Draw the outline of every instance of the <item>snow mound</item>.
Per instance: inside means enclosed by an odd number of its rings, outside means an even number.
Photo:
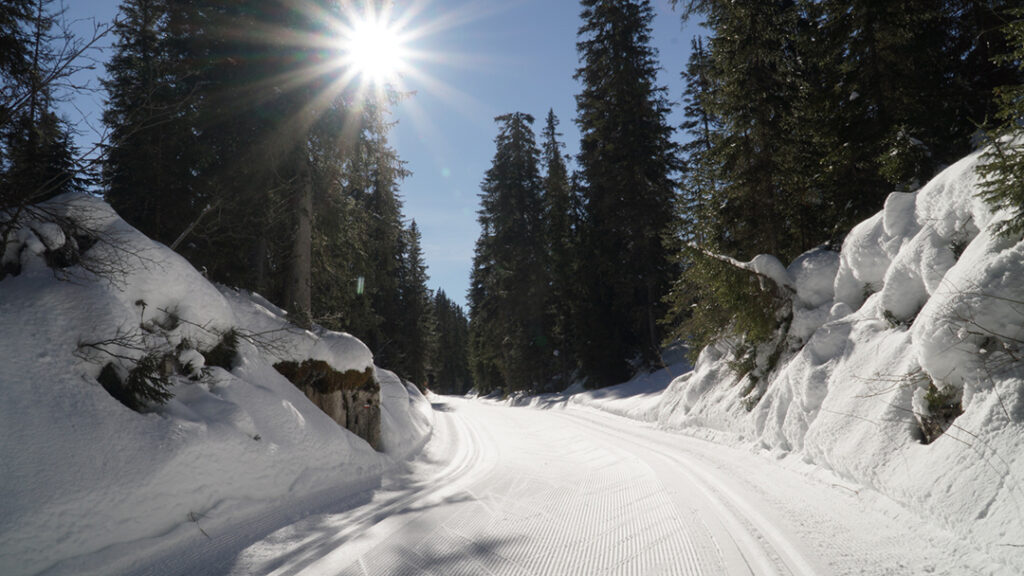
[[[344,333],[299,330],[288,324],[285,313],[257,295],[212,285],[180,256],[131,228],[100,200],[86,195],[66,195],[49,202],[43,211],[88,229],[91,240],[70,236],[69,229],[42,218],[24,220],[8,241],[3,257],[4,268],[19,271],[0,281],[0,443],[0,573],[8,575],[47,573],[118,572],[197,533],[231,526],[315,492],[368,484],[396,459],[411,455],[431,432],[430,406],[423,396],[384,371],[376,372],[381,383],[383,434],[388,455],[378,454],[364,441],[338,425],[272,367],[281,360],[320,359],[340,371],[372,368],[372,353],[357,339]],[[96,380],[104,363],[141,358],[140,345],[158,345],[173,352],[183,373],[171,377],[172,400],[142,413],[128,409]],[[239,333],[237,357],[231,369],[207,365],[210,352],[230,329]],[[54,268],[55,254],[72,244],[83,253],[80,263]],[[147,552],[136,552],[130,542],[147,542]]]
[[[402,380],[391,371],[377,369],[377,378],[381,388],[382,439],[385,451],[396,459],[403,460],[420,450],[429,438],[433,428],[433,413],[429,402],[414,384]]]
[[[790,341],[800,344],[785,354],[769,375],[765,393],[755,405],[743,407],[744,386],[729,366],[732,350],[729,341],[716,342],[703,351],[693,371],[676,379],[661,395],[659,423],[666,427],[696,430],[741,438],[781,455],[794,454],[880,492],[978,543],[1017,572],[1024,573],[1024,557],[1013,552],[1024,543],[1024,274],[1024,242],[992,235],[992,224],[1003,217],[978,198],[980,151],[947,168],[917,193],[891,193],[882,211],[856,226],[845,240],[840,254],[814,250],[791,263],[783,277],[773,266],[771,276],[791,280],[796,292]],[[937,438],[928,434],[929,427],[946,428]]]

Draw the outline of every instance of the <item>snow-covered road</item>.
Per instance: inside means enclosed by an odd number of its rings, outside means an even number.
[[[869,490],[860,490],[798,463],[777,464],[760,455],[658,430],[621,418],[578,409],[548,410],[509,407],[480,401],[435,397],[436,430],[420,458],[386,479],[369,502],[340,513],[314,515],[283,528],[228,558],[210,559],[215,573],[293,575],[504,574],[596,575],[601,574],[719,574],[728,575],[963,574],[992,573],[989,567],[979,566],[978,554],[943,530],[928,525]]]

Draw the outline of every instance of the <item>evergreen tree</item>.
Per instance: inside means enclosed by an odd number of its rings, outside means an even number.
[[[367,124],[367,150],[373,159],[369,176],[371,188],[364,201],[368,228],[367,259],[368,266],[363,275],[366,279],[371,306],[380,320],[377,326],[369,327],[367,343],[372,345],[382,366],[392,366],[392,356],[398,358],[418,353],[398,345],[384,345],[398,337],[407,327],[404,306],[405,297],[414,292],[417,288],[401,285],[405,281],[421,282],[420,291],[425,291],[425,278],[414,278],[414,269],[423,263],[410,262],[410,250],[419,251],[417,230],[415,246],[411,242],[412,231],[404,229],[401,200],[398,193],[399,180],[407,174],[396,153],[388,145],[386,136],[389,126],[382,121],[380,109]],[[419,377],[420,366],[413,362],[415,375]],[[402,376],[413,380],[411,372]],[[422,377],[417,382],[422,384]]]
[[[718,178],[711,158],[712,148],[712,133],[720,128],[710,110],[713,89],[711,85],[714,75],[711,69],[710,55],[705,48],[703,38],[695,37],[691,43],[691,53],[687,67],[682,76],[686,87],[683,97],[683,109],[686,119],[680,128],[689,139],[679,150],[684,160],[678,205],[680,231],[674,236],[683,242],[704,245],[715,237],[715,231],[709,227],[715,212],[712,208],[712,197],[718,186]]]
[[[720,128],[709,110],[713,89],[711,84],[714,73],[709,68],[711,62],[702,37],[695,37],[691,43],[691,52],[687,66],[682,75],[686,87],[683,97],[683,108],[686,119],[680,127],[688,139],[680,148],[684,161],[680,186],[681,193],[677,203],[679,217],[676,222],[678,229],[674,235],[677,262],[681,270],[665,300],[668,309],[662,322],[668,329],[667,340],[683,339],[695,345],[704,340],[690,333],[693,312],[700,302],[702,291],[713,283],[713,278],[705,278],[695,261],[700,262],[699,248],[720,244],[718,232],[714,227],[716,213],[712,199],[718,188],[718,176],[712,153],[712,134]]]
[[[653,12],[647,0],[584,0],[577,45],[581,64],[575,76],[584,86],[577,98],[577,124],[581,133],[578,180],[582,199],[582,217],[577,257],[581,263],[579,305],[574,314],[577,354],[583,373],[594,386],[620,382],[631,376],[630,361],[652,365],[658,357],[661,336],[656,321],[664,312],[661,301],[676,273],[663,239],[672,229],[676,184],[671,180],[677,168],[676,149],[671,140],[672,129],[665,120],[670,108],[663,88],[656,85],[656,52],[650,45],[650,28]]]
[[[997,117],[999,124],[993,129],[989,139],[990,149],[984,156],[985,162],[979,170],[986,179],[981,196],[997,209],[1006,209],[1010,217],[999,224],[999,231],[1004,235],[1018,237],[1024,232],[1024,138],[1021,133],[1024,122],[1024,68],[1024,9],[1017,9],[1009,13],[1012,18],[1002,29],[1012,50],[995,58],[998,64],[1012,66],[1020,75],[1016,83],[1000,87],[996,93],[1000,107]]]
[[[167,2],[167,19],[157,22],[165,28],[164,51],[174,66],[167,68],[170,106],[182,105],[181,132],[191,136],[197,146],[185,143],[193,157],[178,159],[191,174],[191,188],[177,190],[188,197],[180,199],[191,211],[165,223],[166,228],[189,233],[177,250],[219,282],[253,289],[284,306],[285,278],[290,264],[296,225],[295,216],[309,181],[318,176],[308,164],[310,156],[309,123],[288,123],[288,118],[308,97],[317,77],[307,72],[314,63],[312,48],[288,42],[302,31],[315,38],[315,24],[278,0],[193,0]],[[303,81],[284,86],[289,71]],[[130,196],[141,199],[146,193],[129,189]],[[145,222],[141,231],[158,236]],[[174,101],[180,94],[188,97],[184,103]],[[157,110],[166,110],[165,102],[158,102]]]
[[[433,312],[436,319],[435,332],[435,340],[429,365],[430,370],[428,379],[430,389],[439,393],[461,395],[467,393],[472,385],[468,361],[469,323],[467,316],[460,306],[446,296],[444,290],[437,290],[433,300]]]
[[[400,300],[399,316],[400,320],[392,337],[396,340],[393,368],[400,375],[422,388],[427,386],[427,366],[430,354],[431,334],[433,333],[435,320],[431,303],[432,296],[427,286],[428,277],[421,249],[421,235],[414,219],[403,232],[401,257],[397,275]]]
[[[30,68],[29,60],[30,44],[27,32],[33,11],[34,2],[30,0],[11,0],[0,5],[0,130],[8,126],[15,110],[25,97],[25,91]],[[0,162],[4,162],[4,156],[0,156]],[[5,151],[1,148],[0,153]]]
[[[286,0],[126,0],[117,53],[109,66],[111,99],[105,118],[113,135],[105,170],[108,198],[127,219],[148,234],[169,243],[217,281],[256,290],[290,310],[295,323],[309,327],[314,320],[327,327],[353,332],[372,346],[378,362],[421,384],[425,379],[425,351],[431,318],[418,230],[404,230],[398,186],[407,171],[388,142],[388,112],[400,96],[387,88],[370,88],[353,81],[342,86],[337,80],[347,74],[331,61],[336,55],[322,49],[324,40],[337,35],[331,24],[358,16],[356,6],[327,1],[299,4]]]
[[[115,53],[107,65],[108,79],[103,82],[109,96],[103,118],[110,131],[103,170],[106,199],[124,219],[153,238],[170,246],[202,211],[201,199],[196,197],[194,173],[200,164],[202,146],[195,136],[189,117],[189,83],[181,80],[188,72],[181,70],[169,47],[167,27],[170,17],[167,0],[126,0],[121,7],[121,15],[115,30],[118,36]]]
[[[553,363],[554,377],[557,381],[549,383],[552,389],[561,389],[568,385],[575,363],[572,353],[572,304],[577,270],[575,259],[575,223],[578,218],[578,202],[572,191],[565,157],[562,152],[564,145],[559,139],[562,135],[558,130],[559,120],[550,109],[542,133],[541,159],[544,166],[543,188],[545,233],[548,250],[546,265],[549,285],[548,301],[545,306],[548,317],[546,331],[549,335],[554,356]]]
[[[68,125],[55,111],[53,83],[60,61],[53,48],[53,30],[57,16],[49,10],[49,0],[37,0],[32,7],[15,4],[4,12],[11,27],[4,32],[5,40],[15,46],[13,54],[3,57],[4,74],[14,85],[5,88],[4,93],[14,98],[14,102],[7,102],[1,112],[9,117],[2,127],[2,173],[0,177],[0,208],[21,208],[67,192],[85,188],[81,172],[75,164],[75,150]],[[4,241],[18,218],[5,219],[0,232],[0,239]]]
[[[687,144],[682,239],[702,245],[703,249],[744,260],[767,251],[786,261],[820,244],[837,245],[851,226],[878,210],[891,189],[911,190],[969,150],[973,128],[992,110],[986,91],[995,77],[1008,78],[1008,62],[978,66],[977,59],[991,49],[992,34],[984,31],[1004,8],[1005,2],[908,2],[777,0],[773,2],[698,0],[685,3],[684,18],[697,13],[705,16],[712,35],[706,55],[695,45],[694,56],[705,60],[701,66],[692,58],[688,74],[687,115],[691,142]],[[725,330],[757,339],[772,335],[773,301],[752,287],[752,279],[700,251],[683,248],[680,259],[685,269],[670,298],[673,315],[667,320],[698,347]],[[699,210],[699,204],[714,206],[714,210]]]
[[[178,250],[220,282],[254,289],[292,310],[295,322],[309,326],[315,313],[331,314],[323,303],[313,303],[326,285],[316,266],[329,264],[323,250],[341,243],[353,254],[362,254],[368,245],[363,195],[355,206],[342,197],[347,194],[367,194],[381,155],[389,154],[379,119],[391,101],[376,91],[359,92],[356,83],[338,89],[337,76],[345,73],[326,65],[332,53],[322,50],[322,39],[335,34],[329,23],[351,17],[350,8],[331,2],[318,3],[316,11],[282,0],[195,0],[166,4],[166,17],[157,17],[151,27],[135,24],[132,41],[122,41],[122,60],[131,65],[110,81],[126,95],[122,103],[114,100],[110,116],[113,125],[136,141],[151,135],[134,124],[150,122],[146,106],[137,107],[148,95],[143,54],[151,36],[157,36],[156,77],[168,93],[159,92],[157,112],[167,113],[169,102],[179,116],[181,130],[170,130],[170,137],[141,153],[131,146],[109,164],[112,184],[122,174],[124,198],[143,199],[148,195],[133,188],[159,177],[156,187],[175,191],[176,197],[162,191],[139,210],[151,220],[165,219],[164,234],[150,223],[140,224],[144,231],[166,240],[187,235]],[[371,305],[351,290],[345,315],[352,319]],[[149,163],[158,168],[160,159],[173,158],[167,172],[146,173],[135,167],[146,164],[146,154],[160,157]],[[327,230],[317,220],[359,223],[345,231]],[[152,206],[160,201],[181,209],[153,216]],[[361,270],[352,269],[350,289],[369,266],[364,260]],[[185,169],[186,177],[167,180],[163,175]],[[126,25],[147,22],[140,11],[138,19],[129,18]],[[151,0],[145,6],[159,13],[160,2]],[[379,178],[380,188],[390,186],[386,173]],[[173,64],[161,68],[160,57],[165,57]],[[135,0],[131,6],[143,8],[142,0]],[[111,190],[112,201],[119,196],[116,188]]]
[[[708,21],[715,34],[711,39],[710,55],[714,62],[705,71],[720,73],[713,81],[715,88],[709,101],[709,110],[720,122],[708,158],[702,160],[715,170],[717,183],[711,199],[718,209],[703,216],[715,219],[709,228],[717,231],[717,238],[710,248],[744,260],[762,251],[790,258],[801,251],[800,228],[792,217],[791,206],[800,204],[802,199],[790,195],[787,176],[794,146],[791,136],[792,106],[798,95],[795,66],[797,61],[790,40],[794,35],[798,15],[794,2],[787,0],[764,2],[747,0],[717,4],[708,15]]]
[[[547,249],[543,217],[543,186],[538,167],[540,153],[532,129],[533,117],[523,113],[513,113],[495,118],[500,125],[494,158],[482,184],[481,205],[478,218],[483,232],[477,242],[469,296],[471,321],[470,360],[475,382],[482,391],[532,389],[547,382],[553,351],[546,329],[545,303],[548,291],[545,262]]]
[[[998,88],[1021,83],[1022,71],[1014,66],[1013,60],[1000,58],[1016,50],[1012,37],[1006,34],[1006,25],[1018,19],[1010,10],[1016,3],[1010,0],[949,0],[948,4],[952,26],[948,32],[951,36],[950,45],[947,51],[955,68],[950,78],[955,96],[959,102],[956,119],[951,123],[957,133],[973,139],[975,126],[989,123],[997,113],[1000,104],[991,96]]]
[[[911,191],[932,177],[941,163],[951,161],[949,150],[955,140],[949,133],[953,103],[946,103],[951,96],[948,78],[952,69],[947,50],[948,32],[952,25],[943,9],[946,4],[921,0],[893,3],[881,3],[868,0],[840,3],[836,0],[827,7],[827,17],[833,21],[846,53],[843,62],[842,89],[845,93],[850,122],[846,130],[846,141],[854,152],[864,156],[852,158],[853,163],[873,167],[867,173],[884,179],[884,183],[864,182],[866,190],[874,191],[873,211],[892,187]],[[961,142],[958,149],[962,152],[966,142]]]

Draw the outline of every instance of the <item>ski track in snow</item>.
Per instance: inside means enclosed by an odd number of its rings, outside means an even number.
[[[436,423],[435,434],[420,457],[384,478],[382,488],[368,497],[370,501],[341,512],[310,516],[262,538],[255,526],[244,532],[257,541],[243,548],[232,538],[227,546],[212,542],[204,552],[178,564],[172,557],[152,567],[148,573],[177,574],[306,576],[437,575],[775,575],[779,576],[937,574],[986,574],[983,568],[961,565],[964,543],[914,517],[871,491],[858,492],[834,480],[786,469],[760,455],[664,431],[618,417],[583,409],[547,410],[508,407],[480,401],[435,397]]]

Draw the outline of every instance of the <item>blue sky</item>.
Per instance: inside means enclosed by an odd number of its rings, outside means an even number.
[[[576,0],[396,0],[397,17],[407,5],[417,7],[407,29],[425,32],[411,43],[410,49],[425,56],[414,59],[415,73],[405,75],[406,88],[416,93],[395,109],[392,143],[413,174],[401,184],[405,216],[416,220],[421,229],[431,288],[443,290],[454,300],[464,305],[475,240],[479,232],[476,220],[479,186],[494,154],[495,116],[520,110],[537,116],[536,132],[550,107],[560,119],[568,154],[578,150],[574,97],[580,88],[572,76],[579,65],[575,46],[580,7]],[[660,54],[660,84],[669,88],[669,97],[677,102],[683,89],[679,76],[688,56],[690,39],[699,29],[692,21],[684,25],[666,0],[651,0],[656,12],[652,39]],[[116,13],[119,0],[65,0],[68,20],[76,20],[79,32],[90,29],[88,18],[109,22]],[[96,139],[103,95],[77,98],[65,113],[75,123],[84,115],[88,121],[79,122],[80,145]],[[683,120],[677,111],[670,120],[676,126]]]

